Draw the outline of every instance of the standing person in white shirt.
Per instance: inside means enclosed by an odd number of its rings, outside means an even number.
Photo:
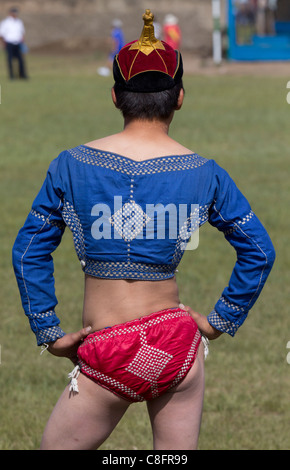
[[[11,8],[9,12],[9,16],[0,24],[0,37],[5,46],[7,55],[8,72],[11,80],[15,78],[13,67],[13,61],[15,58],[18,62],[19,68],[19,78],[25,79],[27,78],[25,64],[22,52],[22,45],[24,40],[25,30],[22,20],[18,18],[18,12],[17,8]]]

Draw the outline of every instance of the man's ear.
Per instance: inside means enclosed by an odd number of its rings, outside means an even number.
[[[176,110],[180,110],[183,104],[184,96],[184,90],[185,89],[181,88],[178,99],[177,103]]]
[[[112,100],[114,104],[116,107],[116,108],[118,107],[117,104],[117,100],[115,92],[114,87],[112,87],[111,92]]]

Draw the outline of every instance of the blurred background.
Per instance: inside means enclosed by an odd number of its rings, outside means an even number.
[[[11,5],[18,7],[26,27],[26,41],[30,50],[73,51],[103,50],[108,48],[108,40],[113,19],[118,18],[122,23],[126,43],[140,35],[139,21],[131,21],[132,17],[137,18],[145,8],[151,8],[155,15],[155,21],[163,27],[168,14],[174,15],[178,21],[182,35],[181,46],[183,51],[199,57],[209,57],[212,53],[212,34],[214,26],[221,30],[223,39],[223,56],[235,59],[289,59],[290,38],[290,0],[181,0],[175,1],[159,0],[158,2],[150,0],[83,0],[23,0],[19,1],[1,0],[0,9],[0,20],[4,19]],[[215,5],[219,5],[219,23],[213,23]]]

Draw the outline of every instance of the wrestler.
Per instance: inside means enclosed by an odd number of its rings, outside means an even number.
[[[170,138],[169,129],[175,112],[181,109],[184,97],[182,80],[183,68],[181,54],[155,38],[151,11],[146,10],[141,38],[128,44],[115,57],[113,69],[115,83],[112,90],[113,103],[124,115],[124,128],[118,133],[63,152],[50,165],[46,179],[14,244],[13,261],[24,309],[39,345],[45,346],[52,355],[68,357],[76,366],[71,376],[71,383],[62,394],[46,426],[40,449],[97,449],[108,437],[132,402],[146,400],[153,431],[154,449],[197,449],[204,394],[204,337],[213,340],[223,333],[234,336],[257,299],[273,265],[275,252],[268,234],[229,175],[213,161],[200,156]],[[207,221],[223,233],[238,255],[230,279],[211,313],[207,317],[181,305],[175,273],[192,234]],[[57,302],[54,289],[52,253],[60,242],[66,225],[72,231],[76,252],[85,276],[83,316],[83,329],[76,333],[64,333],[55,312]]]

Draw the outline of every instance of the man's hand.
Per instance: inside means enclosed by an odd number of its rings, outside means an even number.
[[[55,342],[49,343],[48,350],[53,355],[60,357],[66,357],[72,361],[76,365],[78,361],[77,354],[78,347],[85,338],[91,331],[91,327],[87,327],[82,329],[78,332],[67,334],[61,338],[57,339]]]
[[[218,330],[211,325],[210,324],[205,316],[196,312],[189,307],[190,306],[185,306],[181,304],[180,303],[180,308],[182,308],[188,312],[193,318],[197,324],[199,329],[202,334],[206,336],[209,340],[213,340],[219,337],[222,333],[222,332]]]

